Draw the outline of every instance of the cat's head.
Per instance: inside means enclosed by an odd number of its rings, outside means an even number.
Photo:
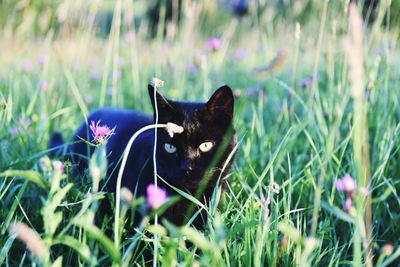
[[[189,188],[195,188],[205,179],[215,182],[219,177],[224,164],[236,143],[236,138],[233,126],[234,100],[231,88],[226,85],[219,87],[207,102],[185,102],[169,100],[158,93],[154,94],[154,88],[149,84],[149,93],[154,110],[154,114],[158,113],[158,123],[163,123],[172,122],[183,127],[184,131],[180,134],[176,134],[171,138],[165,130],[158,130],[157,163],[158,171],[159,175],[171,183]],[[230,167],[230,162],[225,171],[229,171]]]

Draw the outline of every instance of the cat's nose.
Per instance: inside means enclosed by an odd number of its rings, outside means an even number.
[[[185,172],[188,173],[192,171],[193,169],[193,165],[187,160],[183,160],[180,165],[180,169]]]

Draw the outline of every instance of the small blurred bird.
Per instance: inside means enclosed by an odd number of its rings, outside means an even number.
[[[277,51],[277,55],[272,59],[268,65],[264,66],[255,67],[252,72],[256,77],[258,79],[265,79],[272,75],[279,73],[283,68],[287,58],[287,52],[282,49]]]

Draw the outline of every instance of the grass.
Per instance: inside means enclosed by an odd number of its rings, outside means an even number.
[[[47,34],[41,33],[37,19],[31,26],[29,14],[35,14],[34,6],[26,7],[20,20],[2,24],[0,39],[0,177],[0,266],[43,265],[63,266],[104,265],[123,266],[142,265],[154,248],[154,234],[158,236],[158,264],[164,266],[185,265],[198,266],[311,266],[367,265],[386,266],[400,263],[399,193],[400,129],[400,72],[397,66],[399,59],[399,27],[384,14],[392,12],[389,0],[378,5],[376,18],[362,27],[349,25],[347,1],[304,1],[297,5],[300,10],[312,2],[307,18],[297,16],[295,7],[283,10],[271,4],[259,9],[256,16],[234,18],[211,2],[185,1],[180,27],[163,34],[162,22],[153,38],[149,37],[147,24],[139,13],[144,7],[142,0],[134,6],[124,1],[117,1],[115,6],[107,3],[71,6],[63,23],[49,22]],[[72,177],[67,163],[63,174],[56,163],[46,158],[48,140],[52,132],[61,131],[67,140],[91,110],[103,105],[123,107],[152,112],[146,86],[153,76],[161,78],[166,85],[158,90],[169,98],[196,101],[205,101],[220,84],[227,83],[234,89],[236,98],[234,119],[239,141],[238,150],[228,188],[221,197],[219,187],[206,207],[210,217],[204,230],[196,230],[189,225],[178,227],[164,221],[151,226],[154,213],[147,214],[135,229],[133,220],[124,220],[128,214],[143,207],[145,198],[122,202],[119,230],[123,238],[114,245],[114,219],[109,217],[96,224],[94,216],[104,198],[104,193],[96,190],[100,179],[105,179],[104,154],[101,146],[91,162],[91,170],[100,169],[100,177]],[[344,208],[346,195],[335,188],[335,180],[349,173],[357,183],[351,211]],[[110,34],[105,34],[94,19],[106,14],[104,10],[113,10]],[[223,46],[213,51],[206,48],[206,39],[212,36],[220,38]],[[179,192],[185,197],[197,201],[185,192]],[[356,34],[361,34],[362,42],[357,42]],[[130,199],[121,192],[121,200]],[[11,15],[17,9],[8,7]],[[129,23],[134,18],[135,26]]]

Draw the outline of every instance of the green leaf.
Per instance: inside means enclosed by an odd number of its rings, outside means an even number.
[[[212,251],[215,246],[207,239],[205,238],[203,234],[193,228],[188,226],[185,226],[181,228],[181,234],[187,237],[193,244],[199,248],[204,251]]]
[[[64,257],[60,256],[52,263],[51,267],[62,267],[62,264],[63,258]]]
[[[58,190],[44,205],[41,211],[41,213],[44,219],[44,224],[45,232],[50,235],[54,234],[58,226],[61,222],[63,217],[63,213],[61,212],[55,212],[56,209],[60,204],[69,190],[70,190],[74,184],[70,183],[61,189],[58,189]]]
[[[61,203],[65,196],[72,187],[73,185],[72,183],[68,183],[66,186],[58,190],[51,198],[51,199],[47,205],[49,206],[49,211],[54,212],[54,211]]]
[[[46,190],[48,190],[50,186],[49,186],[48,182],[44,179],[42,175],[35,171],[31,170],[8,170],[1,173],[0,172],[0,177],[11,177],[15,176],[26,179],[27,180],[36,184],[42,188]]]
[[[296,228],[287,223],[283,222],[279,222],[276,228],[286,236],[291,239],[298,244],[301,244],[302,240],[301,232]]]
[[[4,260],[9,252],[10,249],[15,239],[15,237],[11,235],[7,240],[3,246],[0,252],[0,266],[4,266],[3,265]]]
[[[356,223],[355,219],[340,209],[336,207],[331,206],[331,205],[324,201],[321,201],[321,207],[327,211],[331,213],[337,217],[347,222],[354,224]]]
[[[12,219],[16,219],[15,218],[14,216],[20,200],[25,192],[28,184],[28,180],[27,182],[26,180],[20,189],[11,207],[8,211],[7,217],[1,225],[1,235],[4,235],[8,228]]]
[[[107,166],[106,148],[106,144],[105,144],[98,146],[95,150],[90,160],[89,168],[91,176],[93,180],[93,191],[96,192],[98,191],[99,184],[101,180],[105,177],[107,170]]]
[[[153,234],[157,234],[161,236],[167,236],[168,233],[167,232],[166,228],[159,224],[153,224],[155,225],[150,225],[145,229],[149,232]]]
[[[91,252],[89,246],[70,236],[61,236],[63,237],[58,237],[54,240],[52,245],[61,244],[69,247],[75,250],[82,259],[87,263],[91,265],[96,265],[96,260],[92,258]]]
[[[92,238],[98,241],[101,245],[104,251],[111,257],[114,262],[119,262],[120,260],[120,251],[116,248],[114,246],[112,241],[104,235],[104,234],[99,228],[92,224],[87,222],[87,220],[85,220],[85,216],[77,218],[74,222],[74,224],[78,226],[83,228],[89,235]]]

